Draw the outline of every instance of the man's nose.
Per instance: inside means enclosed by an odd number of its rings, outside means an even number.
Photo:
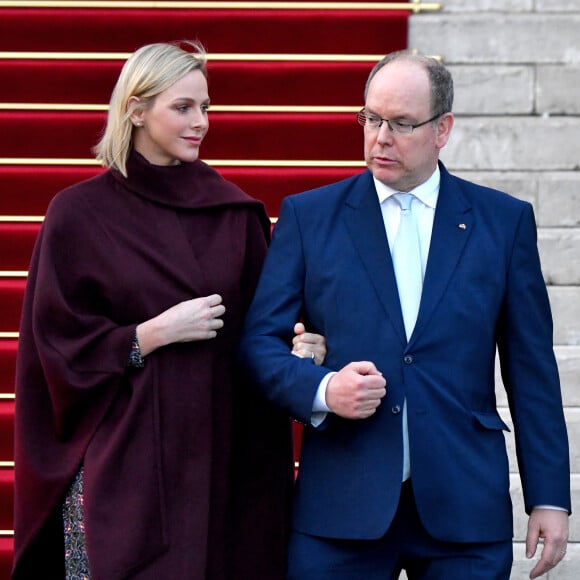
[[[393,134],[388,125],[387,121],[383,121],[381,125],[377,130],[377,142],[382,143],[391,143],[393,139]]]

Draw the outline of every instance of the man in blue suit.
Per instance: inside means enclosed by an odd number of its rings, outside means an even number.
[[[364,129],[364,149],[368,171],[338,183],[285,198],[255,298],[248,315],[239,357],[261,391],[306,427],[294,502],[288,578],[294,580],[368,580],[397,578],[403,568],[411,580],[492,580],[509,578],[512,561],[512,518],[508,463],[503,432],[508,429],[496,411],[494,368],[497,348],[512,418],[526,510],[530,514],[526,546],[527,557],[534,556],[540,537],[544,543],[541,556],[529,577],[540,577],[562,559],[567,544],[570,503],[569,453],[557,368],[553,353],[551,312],[539,262],[533,209],[528,203],[450,175],[438,158],[452,131],[453,82],[447,69],[435,59],[403,52],[386,56],[371,72],[365,91],[365,107],[357,116]],[[289,355],[287,346],[298,316],[326,337],[328,353],[323,367]],[[398,241],[410,223],[413,242]],[[402,248],[414,248],[397,266]]]

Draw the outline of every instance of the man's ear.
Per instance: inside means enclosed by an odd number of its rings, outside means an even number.
[[[439,149],[443,148],[446,144],[450,136],[451,131],[454,123],[454,117],[452,113],[446,113],[441,116],[437,122],[437,145]]]

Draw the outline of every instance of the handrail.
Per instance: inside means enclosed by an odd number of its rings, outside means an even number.
[[[211,104],[211,113],[300,113],[355,113],[360,109],[361,105],[349,106],[338,106],[312,105],[299,106],[277,105],[217,105]],[[106,112],[109,106],[105,104],[59,103],[6,103],[0,102],[0,111],[6,110],[15,111],[73,111]]]
[[[0,8],[71,8],[76,9],[85,8],[130,9],[196,9],[249,10],[394,10],[408,10],[416,13],[441,10],[442,3],[424,3],[420,0],[413,0],[409,2],[340,2],[284,1],[267,1],[263,2],[249,1],[206,0],[192,1],[181,0],[175,1],[133,0],[0,0]]]
[[[30,222],[40,222],[44,221],[44,216],[20,215],[0,215],[0,223],[7,223]]]
[[[281,160],[251,160],[235,159],[231,160],[225,159],[203,159],[204,162],[211,166],[242,167],[360,167],[364,166],[364,160],[289,160],[285,159]],[[34,165],[69,166],[88,166],[101,165],[98,161],[94,159],[68,158],[0,158],[0,165]]]
[[[91,166],[100,165],[100,162],[95,159],[85,158],[0,158],[0,165],[31,165],[35,166],[39,165],[60,166]]]
[[[236,53],[208,53],[207,57],[208,61],[272,61],[325,62],[378,62],[385,54],[321,54],[277,53],[254,53],[250,54]],[[71,52],[17,51],[0,51],[0,60],[106,60],[127,60],[132,53],[126,52]]]

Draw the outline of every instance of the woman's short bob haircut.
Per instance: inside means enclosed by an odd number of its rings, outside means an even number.
[[[137,107],[147,108],[152,104],[156,96],[167,89],[191,71],[199,70],[207,77],[206,63],[207,59],[205,50],[201,44],[193,41],[183,41],[167,43],[157,43],[143,46],[132,54],[124,64],[110,99],[107,121],[103,136],[94,149],[95,157],[106,167],[118,170],[127,178],[126,162],[131,149],[133,126],[130,117]],[[129,103],[130,97],[138,97],[140,103]]]

